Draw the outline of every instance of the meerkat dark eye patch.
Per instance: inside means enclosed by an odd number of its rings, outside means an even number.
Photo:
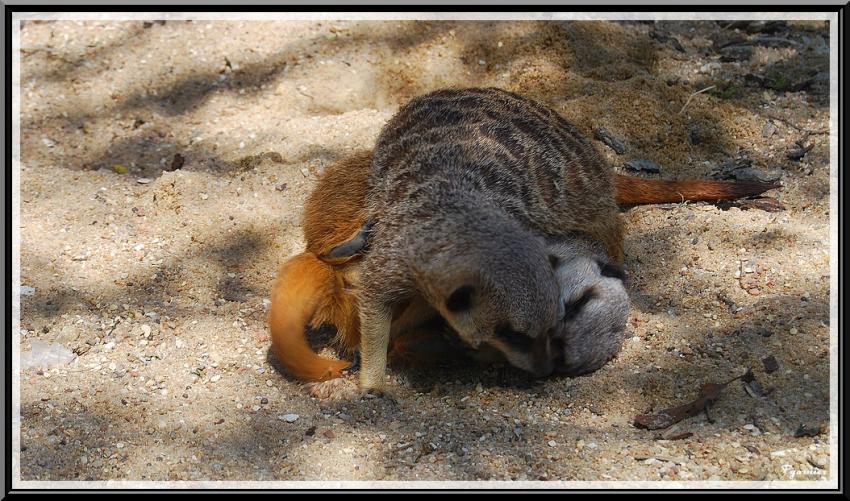
[[[621,266],[613,263],[596,260],[600,268],[600,274],[605,277],[616,278],[622,281],[626,281],[626,274],[624,268]]]
[[[522,351],[527,351],[531,349],[533,342],[533,340],[524,334],[514,330],[508,325],[503,324],[496,328],[494,335],[499,339],[512,347]]]
[[[565,312],[561,320],[563,322],[569,321],[575,318],[589,301],[596,297],[597,293],[594,287],[587,288],[580,297],[572,301],[565,302],[564,306]]]
[[[446,301],[446,308],[451,312],[456,313],[469,310],[472,306],[473,303],[472,298],[474,291],[474,287],[470,285],[464,285],[454,290]]]

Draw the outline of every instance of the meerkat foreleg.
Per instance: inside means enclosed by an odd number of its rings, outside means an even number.
[[[365,303],[361,305],[360,316],[361,321],[360,372],[360,389],[363,394],[370,393],[393,397],[386,391],[385,379],[392,318],[392,311],[388,308]]]

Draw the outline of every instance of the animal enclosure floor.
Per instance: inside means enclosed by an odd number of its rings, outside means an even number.
[[[66,366],[21,371],[21,480],[820,480],[836,473],[829,470],[829,156],[828,31],[824,22],[747,25],[706,22],[620,23],[586,22],[33,22],[22,28],[21,89],[21,281],[21,350],[28,351],[36,339],[62,345],[77,354]],[[383,124],[407,98],[448,85],[502,87],[541,100],[592,137],[601,126],[628,146],[621,156],[597,139],[594,144],[619,172],[626,160],[647,159],[661,166],[660,178],[704,178],[732,163],[782,177],[783,190],[766,193],[780,201],[785,211],[699,203],[636,207],[625,211],[627,268],[633,309],[621,355],[592,376],[536,381],[501,366],[390,371],[401,400],[397,408],[381,400],[315,400],[275,364],[266,324],[269,293],[280,263],[303,248],[299,214],[318,173],[352,149],[370,148]],[[661,431],[634,427],[634,417],[694,401],[702,384],[727,382],[751,369],[758,384],[733,381],[709,410]]]

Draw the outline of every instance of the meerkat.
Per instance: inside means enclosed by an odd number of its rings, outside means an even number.
[[[353,290],[356,286],[359,266],[358,261],[367,244],[366,203],[368,173],[371,165],[372,151],[364,150],[353,153],[332,165],[319,177],[305,204],[302,226],[306,243],[306,251],[288,260],[281,268],[272,295],[269,322],[274,351],[289,373],[304,381],[325,381],[339,377],[350,362],[321,358],[311,350],[305,336],[305,327],[329,324],[336,328],[338,347],[349,354],[358,347],[360,338],[357,304]],[[614,328],[607,330],[597,327],[616,323],[609,319],[623,318],[622,314],[610,314],[604,322],[605,312],[620,308],[627,296],[623,288],[606,281],[601,290],[597,288],[589,301],[578,302],[587,309],[566,309],[582,328],[570,328],[572,321],[559,322],[553,337],[557,340],[564,338],[561,360],[556,366],[556,372],[572,375],[589,372],[598,368],[618,352],[623,333]],[[615,174],[615,201],[621,205],[676,202],[683,200],[724,200],[756,195],[778,186],[774,184],[740,182],[651,180]],[[584,244],[586,248],[571,251],[555,243],[552,255],[562,255],[562,266],[556,271],[562,290],[562,301],[582,299],[584,288],[572,285],[576,283],[592,285],[607,278],[622,277],[622,269],[606,265],[599,255],[600,245],[587,239]],[[440,345],[438,335],[427,329],[410,329],[404,335],[393,339],[391,355],[402,364],[412,363],[419,357],[433,355]],[[623,245],[614,238],[607,238],[614,244],[602,250],[602,258]],[[582,271],[574,281],[565,271],[576,268]],[[423,318],[419,325],[427,325],[429,318]],[[588,255],[588,250],[594,250],[596,255]]]
[[[359,268],[370,280],[362,281],[358,296],[361,320],[361,389],[382,391],[391,321],[410,298],[423,297],[470,346],[520,344],[535,363],[522,367],[541,376],[554,370],[551,342],[547,333],[557,319],[560,292],[541,237],[565,236],[567,232],[582,231],[603,244],[615,261],[622,261],[622,232],[610,174],[591,146],[576,129],[551,110],[535,102],[495,89],[448,89],[417,98],[403,107],[383,129],[376,146],[369,175],[368,218],[374,225],[368,238],[373,249],[365,255]]]

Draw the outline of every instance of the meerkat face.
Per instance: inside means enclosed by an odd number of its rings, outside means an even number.
[[[484,266],[469,279],[460,281],[446,293],[438,295],[436,300],[432,303],[464,342],[471,347],[477,349],[483,344],[494,348],[501,353],[510,364],[540,377],[552,374],[557,355],[552,351],[551,326],[560,316],[560,293],[551,263],[543,252],[538,259],[530,259],[530,255],[518,256],[510,264],[503,262],[493,266]]]
[[[623,268],[601,257],[574,254],[570,257],[563,257],[563,261],[555,269],[561,289],[562,315],[552,331],[553,352],[556,356],[555,372],[573,376],[589,373],[600,368],[620,351],[629,314],[629,298],[624,284],[625,274]]]

